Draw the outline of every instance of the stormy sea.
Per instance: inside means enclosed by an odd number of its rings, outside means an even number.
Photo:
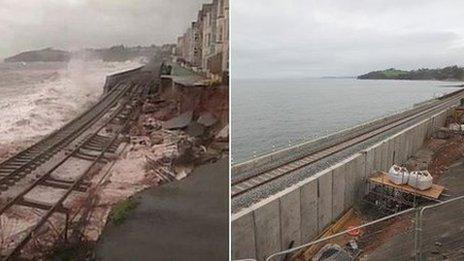
[[[114,62],[71,60],[68,62],[0,63],[0,158],[35,142],[41,137],[50,133],[72,119],[95,103],[102,94],[104,82],[107,75],[138,67],[142,64],[138,61]]]

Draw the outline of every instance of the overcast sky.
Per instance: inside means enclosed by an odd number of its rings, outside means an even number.
[[[456,64],[464,66],[464,1],[460,0],[453,1],[449,0],[363,0],[322,0],[318,1],[310,0],[232,0],[232,72],[234,78],[243,78],[345,76],[357,75],[373,70],[390,68],[413,69],[420,67],[439,67]]]
[[[182,33],[196,17],[197,13],[203,2],[211,2],[207,0],[20,0],[0,0],[0,58],[4,58],[21,51],[47,47],[52,47],[64,49],[75,49],[85,47],[107,47],[118,44],[131,45],[144,45],[170,43],[175,42],[178,35]]]

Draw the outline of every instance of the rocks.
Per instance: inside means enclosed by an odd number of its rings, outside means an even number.
[[[162,126],[161,122],[157,120],[153,117],[148,117],[148,118],[144,120],[143,125],[144,129],[148,131],[148,132],[153,131],[159,130],[163,127]]]
[[[219,141],[228,141],[229,139],[229,126],[228,124],[216,134],[215,138]]]
[[[205,132],[205,127],[197,122],[192,121],[188,126],[187,125],[186,131],[190,136],[195,137],[203,136]]]
[[[201,124],[206,127],[210,127],[214,125],[218,120],[217,119],[213,114],[209,112],[206,112],[201,114],[197,121],[200,125]]]
[[[163,143],[164,139],[164,138],[161,133],[157,132],[155,132],[150,135],[150,139],[151,145],[155,145]]]
[[[192,120],[193,115],[193,111],[188,111],[183,113],[178,116],[171,119],[162,123],[163,128],[168,129],[180,129],[184,128],[188,126]]]

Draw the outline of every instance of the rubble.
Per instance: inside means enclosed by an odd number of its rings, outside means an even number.
[[[167,121],[163,122],[163,128],[168,129],[179,129],[187,127],[190,123],[192,121],[193,111],[190,111],[183,113],[178,116]]]
[[[90,176],[90,189],[85,193],[73,193],[63,204],[73,211],[85,210],[86,215],[78,214],[76,218],[86,220],[81,226],[84,240],[97,241],[111,215],[111,208],[120,201],[128,198],[146,188],[185,178],[191,173],[195,166],[206,161],[213,161],[219,158],[228,147],[226,143],[228,139],[228,96],[222,94],[213,99],[211,95],[206,95],[203,102],[193,102],[197,107],[181,111],[175,99],[167,100],[162,100],[156,97],[149,97],[145,102],[142,108],[142,113],[131,128],[117,152],[105,154],[105,158],[112,160],[110,164],[98,165]],[[16,242],[26,230],[30,228],[43,212],[39,210],[21,207],[15,207],[12,213],[0,216],[0,249],[4,250],[11,246],[10,242]],[[53,215],[47,225],[43,226],[39,236],[40,241],[28,245],[24,252],[34,253],[34,257],[48,249],[52,248],[58,234],[57,228],[64,224],[64,215]],[[90,162],[82,159],[77,159],[55,170],[59,178],[73,180],[79,172],[87,167]],[[33,193],[37,196],[28,197],[30,201],[53,202],[61,191],[57,190],[53,192],[39,189]],[[9,156],[12,152],[7,148],[0,148],[0,158]],[[209,112],[217,106],[226,106],[215,109],[222,112],[221,116],[216,116]],[[91,150],[85,153],[91,154]]]
[[[217,123],[218,119],[210,112],[206,112],[202,114],[201,114],[197,121],[200,125],[201,124],[206,127],[210,127]]]

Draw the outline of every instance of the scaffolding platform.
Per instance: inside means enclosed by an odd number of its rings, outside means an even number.
[[[399,185],[395,184],[388,179],[387,173],[383,172],[379,172],[379,175],[370,178],[370,181],[377,184],[388,186],[390,186],[406,193],[416,194],[418,196],[425,197],[431,199],[438,199],[441,194],[444,190],[444,187],[439,185],[433,184],[431,188],[426,190],[419,190],[412,187],[407,184],[401,185]]]
[[[435,201],[439,201],[438,199],[444,190],[445,188],[439,185],[433,184],[431,188],[426,190],[418,190],[406,184],[402,185],[398,185],[390,181],[386,172],[379,172],[373,177],[369,178],[368,183],[368,193],[364,200],[366,202],[377,207],[383,211],[395,213],[418,205],[426,202]]]

